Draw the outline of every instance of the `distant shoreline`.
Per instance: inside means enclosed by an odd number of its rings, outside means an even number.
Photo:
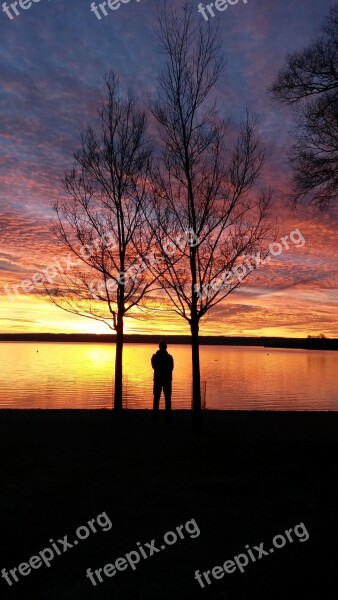
[[[273,348],[284,348],[314,350],[338,350],[338,339],[334,338],[330,339],[324,338],[300,338],[268,337],[262,336],[258,337],[224,336],[200,336],[200,345],[214,345],[251,346]],[[79,343],[83,342],[98,343],[115,343],[115,334],[68,334],[62,333],[58,334],[46,333],[26,333],[6,334],[2,333],[0,336],[0,342],[40,342]],[[125,334],[125,344],[157,344],[161,338],[160,334],[152,335]],[[190,344],[190,336],[184,335],[163,335],[169,344]]]

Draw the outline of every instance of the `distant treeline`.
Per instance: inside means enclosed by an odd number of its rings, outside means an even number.
[[[316,338],[295,338],[273,337],[209,336],[200,336],[200,345],[221,345],[254,346],[276,348],[282,348],[332,350],[338,350],[338,339]],[[85,342],[100,343],[114,343],[115,338],[114,334],[68,334],[62,333],[58,334],[46,333],[14,333],[12,334],[4,333],[0,335],[0,341],[44,342],[75,343]],[[134,344],[142,343],[157,344],[162,336],[153,334],[149,335],[125,334],[125,343]],[[164,337],[168,344],[190,344],[190,336],[180,335],[166,335]]]

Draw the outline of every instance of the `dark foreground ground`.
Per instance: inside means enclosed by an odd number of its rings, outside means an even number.
[[[35,600],[162,600],[190,600],[202,598],[237,600],[267,598],[337,600],[338,551],[337,436],[338,413],[318,413],[204,412],[204,431],[197,434],[191,431],[189,412],[177,411],[172,426],[161,422],[154,427],[147,411],[129,411],[119,420],[107,411],[0,411],[1,486],[0,521],[1,569],[13,569],[66,536],[69,543],[75,542],[77,528],[104,513],[109,517],[111,527],[103,515],[98,530],[52,560],[50,568],[44,565],[19,578],[12,586],[0,578],[0,598]],[[109,578],[102,573],[103,582],[94,587],[86,576],[86,568],[99,569],[138,548],[139,541],[149,556],[152,539],[160,551],[139,562],[133,571],[130,566]],[[206,571],[248,550],[246,544],[252,549],[255,562],[250,560],[243,573],[236,569],[202,589],[194,578],[195,570]],[[263,541],[265,550],[270,551],[273,537],[302,523],[310,537],[303,542],[293,533],[294,541],[259,558],[257,548]],[[181,524],[186,537],[161,549],[166,532],[173,531]],[[83,528],[79,535],[87,535]]]

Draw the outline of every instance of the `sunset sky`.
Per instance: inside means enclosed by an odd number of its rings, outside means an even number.
[[[80,132],[96,120],[96,107],[104,92],[103,74],[114,69],[124,86],[132,85],[145,105],[156,88],[156,81],[163,59],[158,53],[153,39],[155,0],[133,0],[99,20],[90,10],[90,0],[35,0],[31,7],[11,19],[0,10],[1,79],[0,137],[0,332],[108,332],[107,327],[96,322],[70,315],[52,306],[32,290],[11,300],[3,287],[19,283],[52,264],[58,252],[51,234],[52,205],[64,193],[59,178],[73,163],[72,155],[78,146]],[[329,337],[338,337],[338,274],[337,241],[338,206],[333,206],[324,214],[316,214],[308,205],[301,206],[293,213],[286,205],[283,194],[288,191],[290,182],[287,154],[293,126],[293,116],[290,109],[275,104],[267,92],[284,60],[286,53],[301,49],[317,36],[321,22],[332,4],[327,0],[248,0],[247,5],[240,1],[214,17],[220,24],[227,63],[224,74],[214,90],[223,115],[231,118],[233,128],[239,123],[246,106],[260,115],[260,131],[268,151],[262,180],[274,188],[273,216],[278,217],[280,238],[298,228],[306,240],[302,247],[291,247],[259,270],[246,286],[233,294],[210,312],[201,330],[201,334],[304,336],[323,333]],[[162,320],[149,317],[146,321],[126,320],[126,332],[163,332]],[[166,333],[189,333],[186,323],[177,317],[165,315]]]

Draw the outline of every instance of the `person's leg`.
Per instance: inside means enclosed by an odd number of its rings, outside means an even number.
[[[154,381],[153,392],[154,399],[153,400],[153,410],[152,417],[154,422],[158,422],[159,410],[159,404],[162,386],[159,382]]]
[[[172,387],[172,383],[170,382],[166,382],[163,387],[164,394],[165,398],[165,413],[166,421],[171,423],[172,419],[171,403]]]

